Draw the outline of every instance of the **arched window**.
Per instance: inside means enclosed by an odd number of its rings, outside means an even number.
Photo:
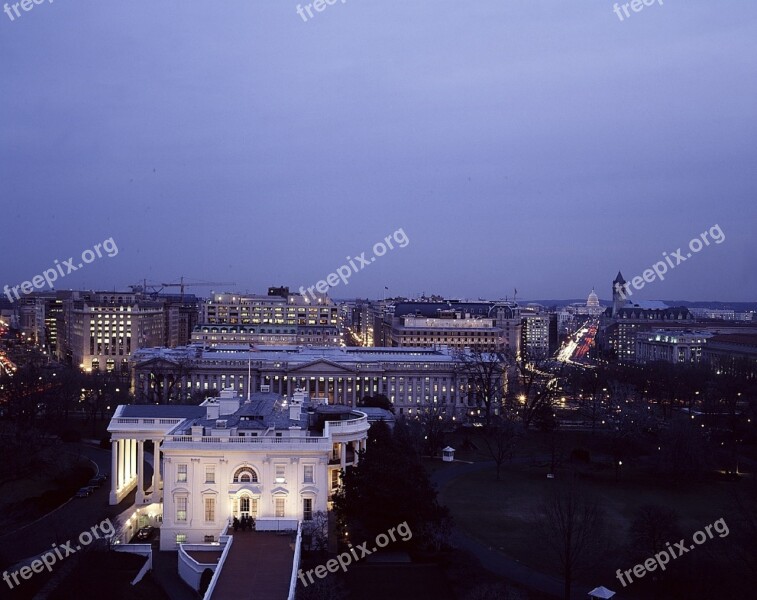
[[[233,479],[233,483],[258,483],[258,478],[257,474],[251,467],[242,467],[235,472]]]

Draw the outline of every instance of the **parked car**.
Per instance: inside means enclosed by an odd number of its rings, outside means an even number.
[[[103,481],[97,478],[91,478],[88,483],[88,487],[97,488],[101,487]]]
[[[136,536],[137,540],[144,541],[150,540],[153,536],[155,532],[155,528],[151,526],[145,526],[138,531]]]
[[[82,487],[76,492],[75,497],[80,498],[87,497],[91,495],[93,491],[93,488],[89,487]]]
[[[107,472],[102,472],[94,477],[94,479],[97,479],[103,482],[107,480],[109,475]]]

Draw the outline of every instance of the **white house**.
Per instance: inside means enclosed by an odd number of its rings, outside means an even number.
[[[243,399],[233,389],[224,389],[218,398],[208,399],[199,406],[173,405],[120,405],[109,425],[113,448],[110,504],[117,504],[136,487],[136,505],[162,503],[161,550],[175,550],[180,543],[214,542],[233,518],[253,517],[258,530],[296,530],[299,522],[311,519],[314,512],[327,509],[329,497],[338,485],[340,470],[358,463],[358,451],[365,449],[369,423],[365,413],[344,405],[326,405],[322,399],[313,401],[300,389],[289,397],[273,393],[254,393]],[[156,462],[162,466],[154,471],[151,483],[143,485],[144,443],[147,439],[154,443]]]

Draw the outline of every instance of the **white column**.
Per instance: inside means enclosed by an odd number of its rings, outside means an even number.
[[[124,458],[123,479],[122,484],[126,485],[131,478],[131,439],[124,439]]]
[[[344,442],[340,442],[340,461],[341,469],[345,470],[346,466],[346,443]]]
[[[115,504],[117,499],[118,479],[118,456],[119,440],[113,439],[111,443],[112,447],[111,474],[110,472],[111,484],[110,504]]]
[[[141,503],[144,498],[144,440],[137,440],[137,455],[136,470],[135,468],[137,479],[137,501]]]
[[[132,438],[131,443],[131,462],[132,478],[136,476],[137,467],[136,462],[136,453],[137,447],[136,440]]]
[[[160,461],[160,446],[159,448],[160,441],[154,438],[153,443],[153,470],[152,487],[153,501],[155,502],[159,501],[159,483]]]
[[[125,444],[125,440],[119,438],[118,443],[118,464],[117,473],[113,473],[112,476],[117,478],[117,489],[119,489],[123,486],[124,480],[125,453],[124,450]]]

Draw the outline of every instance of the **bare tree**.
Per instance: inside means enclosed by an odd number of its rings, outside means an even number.
[[[520,433],[519,427],[510,420],[504,417],[496,417],[489,426],[485,428],[481,436],[483,447],[481,453],[490,458],[495,462],[496,470],[496,480],[500,481],[501,468],[505,461],[511,458],[515,447],[516,441]]]
[[[485,425],[489,426],[493,414],[497,414],[503,405],[503,401],[506,384],[506,373],[508,361],[504,352],[491,352],[476,348],[456,352],[456,356],[459,361],[459,375],[466,379],[470,397],[475,405],[484,409]]]
[[[596,502],[592,501],[577,490],[574,484],[556,485],[540,508],[541,524],[546,542],[557,560],[564,579],[564,600],[570,600],[572,586],[576,578],[600,551],[603,538],[604,523],[602,514]]]
[[[527,600],[528,596],[523,592],[511,586],[500,583],[486,583],[479,584],[468,591],[468,593],[464,596],[464,600]]]
[[[526,429],[532,424],[537,416],[544,413],[545,408],[552,409],[556,395],[556,379],[554,375],[542,370],[546,357],[539,355],[522,351],[519,355],[510,355],[510,363],[513,367],[515,384],[509,387],[508,407],[519,415]]]
[[[310,584],[306,587],[298,583],[295,596],[297,600],[346,600],[350,597],[344,581],[335,577],[328,577],[324,579],[315,579],[314,583]]]
[[[668,541],[680,539],[680,530],[678,526],[679,515],[675,510],[659,505],[644,505],[637,510],[629,530],[631,548],[634,554],[634,558],[645,558],[661,551]]]
[[[309,549],[312,551],[328,551],[329,523],[329,517],[327,511],[315,511],[312,516],[312,520],[303,522],[303,534],[310,537]]]
[[[446,433],[452,429],[453,423],[451,416],[447,413],[445,405],[435,403],[423,405],[418,408],[418,412],[417,419],[420,425],[421,431],[423,438],[423,453],[430,456],[436,456],[444,446],[444,441]]]

